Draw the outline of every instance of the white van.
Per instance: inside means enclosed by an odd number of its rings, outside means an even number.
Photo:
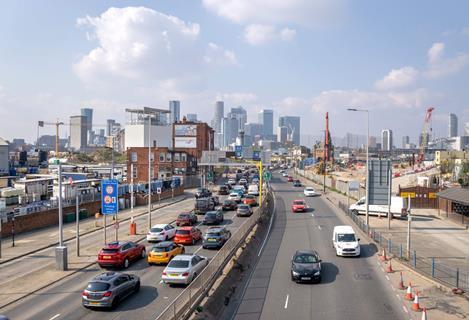
[[[396,217],[406,218],[410,210],[408,207],[408,203],[407,198],[392,196],[391,199],[391,207],[390,205],[391,218]],[[373,205],[369,204],[369,215],[373,215],[378,216],[387,217],[388,209],[388,205]],[[357,214],[366,214],[366,200],[364,196],[360,200],[350,206],[349,209],[352,213]]]
[[[249,184],[248,190],[248,194],[251,195],[258,196],[259,194],[259,186],[255,184],[251,184],[250,186]]]
[[[335,226],[333,230],[333,239],[332,237],[333,247],[335,248],[337,256],[360,256],[360,245],[359,243],[360,239],[356,237],[356,235],[352,227],[348,225],[341,226]]]

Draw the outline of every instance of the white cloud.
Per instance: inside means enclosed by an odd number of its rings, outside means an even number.
[[[283,28],[282,30],[278,30],[275,26],[271,25],[251,24],[246,27],[244,31],[244,37],[247,42],[252,45],[261,45],[277,40],[288,41],[293,39],[296,35],[296,31],[292,29],[288,28]]]
[[[225,102],[225,106],[249,105],[254,103],[258,101],[259,98],[256,94],[248,92],[232,92],[230,93],[218,93],[216,96],[216,100],[221,100]]]
[[[392,69],[384,78],[380,80],[375,83],[375,87],[381,90],[386,90],[407,87],[415,83],[419,73],[414,67],[406,66],[399,69]]]
[[[462,29],[461,32],[462,35],[467,35],[465,36],[469,35],[469,27],[466,27]]]
[[[236,56],[233,51],[227,50],[218,45],[214,43],[209,43],[206,55],[204,57],[205,62],[209,64],[218,65],[239,65]]]
[[[433,44],[431,48],[429,49],[427,54],[428,58],[428,69],[426,75],[430,78],[438,78],[449,75],[454,74],[459,72],[469,64],[469,53],[458,53],[455,57],[451,58],[445,58],[445,44],[440,42]]]

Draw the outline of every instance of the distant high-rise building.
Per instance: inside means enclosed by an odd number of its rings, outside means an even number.
[[[264,138],[268,138],[272,136],[273,134],[273,110],[267,109],[262,109],[258,114],[258,121],[263,127],[263,134]]]
[[[448,131],[448,136],[450,137],[454,137],[458,136],[458,119],[456,115],[452,113],[449,114]]]
[[[247,113],[245,109],[241,106],[239,106],[235,108],[231,108],[231,109],[230,113],[226,116],[229,118],[236,118],[238,121],[238,130],[243,130],[245,129],[245,125],[247,122]]]
[[[347,133],[345,139],[345,146],[350,149],[357,149],[362,147],[362,146],[366,147],[366,136],[364,135],[359,135],[351,133]],[[370,136],[370,147],[372,147],[371,145],[373,141],[372,140]],[[374,142],[376,143],[376,139]],[[324,138],[321,139],[324,140]]]
[[[114,124],[115,126],[116,121],[113,119],[107,119],[106,135],[109,136],[113,135],[112,134]]]
[[[86,127],[87,117],[79,115],[81,116],[70,116],[70,138],[69,147],[77,151],[82,149],[87,146],[87,132]]]
[[[180,101],[175,100],[171,100],[170,102],[169,100],[170,119],[169,123],[171,124],[175,122],[179,122],[181,120],[180,117]]]
[[[369,148],[376,148],[377,146],[377,138],[374,136],[370,136],[369,139]]]
[[[186,117],[187,121],[192,122],[197,122],[197,114],[187,114]]]
[[[282,143],[286,143],[287,142],[288,132],[288,128],[285,126],[281,126],[277,128],[277,136],[278,142]]]
[[[466,122],[465,125],[465,135],[468,136],[469,136],[469,122]]]
[[[93,109],[91,108],[82,108],[81,111],[81,116],[84,116],[85,118],[84,126],[86,131],[90,131],[92,130],[93,116]]]
[[[280,127],[284,126],[288,128],[288,141],[292,141],[295,145],[300,145],[300,117],[296,116],[282,116],[284,117],[279,117],[279,121],[278,126]]]
[[[393,134],[391,129],[386,129],[382,130],[382,150],[385,151],[392,151],[393,145]]]
[[[238,135],[239,130],[239,126],[238,119],[234,117],[226,117],[222,119],[222,123],[223,141],[222,147],[226,147],[235,142]]]
[[[245,126],[245,131],[244,129],[245,134],[244,137],[245,145],[251,145],[255,141],[256,137],[259,138],[263,135],[263,126],[259,123],[246,123]]]
[[[405,149],[407,148],[410,142],[410,140],[409,136],[403,136],[402,139],[402,148]]]
[[[223,141],[222,124],[222,120],[224,117],[224,102],[222,101],[217,101],[215,105],[215,112],[214,117],[212,121],[212,128],[214,129],[215,133],[215,147],[219,147],[223,146]]]
[[[425,137],[423,134],[422,132],[419,136],[419,147],[422,146],[423,140],[424,142],[424,136],[425,138],[425,144],[424,146],[425,148],[428,147],[430,140],[430,134],[428,133],[424,134],[426,135]]]

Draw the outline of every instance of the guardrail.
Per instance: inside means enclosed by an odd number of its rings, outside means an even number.
[[[361,218],[350,211],[345,203],[339,202],[339,207],[346,215],[350,217],[359,228],[364,232],[377,244],[379,248],[384,248],[388,253],[393,255],[399,259],[404,263],[413,269],[434,279],[441,283],[454,288],[462,289],[465,291],[469,291],[469,273],[460,271],[459,268],[452,267],[437,261],[437,258],[433,257],[420,257],[415,249],[408,252],[405,244],[396,242],[384,236],[381,232],[377,231],[373,228],[368,228],[364,221]],[[410,260],[406,258],[410,256]]]
[[[241,245],[243,241],[255,225],[266,210],[269,210],[269,202],[272,203],[272,193],[269,191],[264,199],[262,207],[256,208],[253,213],[237,230],[225,244],[210,261],[206,268],[161,312],[156,318],[156,320],[183,319],[187,318],[197,306],[214,283],[220,273],[237,250]]]

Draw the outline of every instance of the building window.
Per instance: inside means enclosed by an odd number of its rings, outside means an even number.
[[[165,153],[162,153],[162,151],[159,155],[159,160],[160,162],[164,162],[165,160]]]
[[[167,162],[171,162],[172,156],[172,154],[168,152],[166,155],[166,160]]]
[[[137,167],[133,167],[133,173],[132,171],[133,178],[137,178],[138,177],[137,172]]]
[[[186,162],[187,161],[187,157],[186,153],[181,153],[181,162]]]
[[[155,159],[153,151],[151,154],[150,152],[150,162],[154,162]]]
[[[153,140],[153,147],[156,148],[157,146],[156,140]]]
[[[174,153],[174,160],[175,162],[179,162],[180,160],[180,153]]]
[[[137,152],[131,152],[131,162],[137,162]]]

